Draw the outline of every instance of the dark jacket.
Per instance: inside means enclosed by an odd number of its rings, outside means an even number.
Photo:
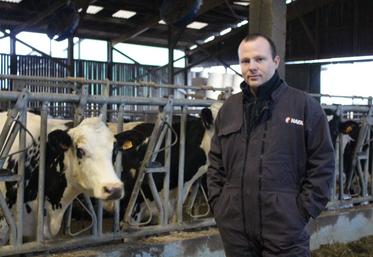
[[[306,93],[290,87],[284,82],[271,93],[270,98],[248,136],[244,124],[243,92],[234,95],[227,99],[218,114],[215,124],[215,134],[212,139],[209,157],[210,162],[207,176],[209,199],[218,227],[222,232],[226,229],[237,230],[243,230],[248,236],[264,243],[269,242],[276,244],[308,238],[305,226],[310,216],[316,218],[325,207],[329,199],[332,178],[334,171],[334,153],[331,141],[326,117],[319,103]]]

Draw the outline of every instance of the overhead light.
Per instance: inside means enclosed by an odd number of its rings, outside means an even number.
[[[233,3],[233,4],[238,5],[244,6],[248,6],[249,4],[249,2],[243,1],[236,1],[234,2]]]
[[[117,18],[128,19],[137,14],[136,13],[136,12],[125,10],[120,10],[116,12],[112,15],[112,17]]]
[[[296,1],[297,0],[286,0],[286,4],[289,4]]]
[[[207,26],[208,24],[209,23],[199,22],[195,22],[197,21],[193,22],[187,25],[187,28],[196,29],[201,29]]]
[[[215,36],[211,36],[209,37],[203,41],[205,42],[203,43],[206,43],[214,40],[215,38]]]
[[[23,0],[0,0],[2,2],[16,3],[17,3],[17,4],[21,2]]]
[[[221,37],[222,36],[228,33],[232,30],[231,28],[228,28],[223,30],[220,32]]]
[[[244,20],[240,22],[237,24],[237,27],[240,27],[248,23],[248,21],[246,20]]]
[[[192,45],[192,46],[188,48],[191,50],[198,48],[197,47],[197,45]]]
[[[89,5],[86,11],[86,13],[91,14],[95,14],[102,10],[103,9],[104,9],[103,7],[94,5]]]
[[[160,20],[158,23],[158,24],[167,25],[165,21],[164,20]]]

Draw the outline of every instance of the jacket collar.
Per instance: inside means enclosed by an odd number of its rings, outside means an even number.
[[[260,101],[264,101],[272,99],[273,101],[273,94],[276,90],[283,82],[280,78],[278,73],[277,70],[276,70],[273,76],[265,83],[259,87],[258,88],[255,97],[249,88],[249,85],[244,81],[242,82],[240,86],[243,94],[243,100],[246,101],[252,101],[256,99]]]

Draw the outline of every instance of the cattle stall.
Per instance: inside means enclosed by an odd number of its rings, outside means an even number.
[[[125,107],[129,105],[160,106],[162,110],[157,116],[154,129],[158,129],[169,146],[172,135],[171,129],[167,129],[167,125],[172,124],[172,114],[178,114],[180,118],[180,163],[184,160],[185,153],[183,148],[185,144],[185,123],[189,108],[195,113],[194,107],[200,108],[205,106],[209,106],[215,101],[209,100],[198,100],[157,97],[131,97],[115,95],[87,95],[87,83],[101,84],[103,86],[127,86],[126,82],[96,81],[86,81],[82,79],[58,79],[17,76],[1,75],[1,79],[16,81],[20,88],[24,88],[21,92],[11,91],[3,91],[0,100],[12,106],[8,113],[10,120],[2,133],[1,141],[2,145],[11,145],[15,138],[15,134],[20,130],[19,149],[27,149],[26,135],[31,133],[24,129],[29,122],[25,115],[25,111],[30,107],[29,103],[37,103],[41,108],[39,112],[41,116],[39,127],[40,131],[40,160],[37,195],[44,195],[45,189],[45,184],[50,182],[45,180],[46,168],[43,164],[48,156],[46,143],[48,139],[46,126],[51,114],[50,103],[68,103],[75,107],[72,120],[76,126],[83,118],[99,115],[105,122],[108,117],[108,108],[115,112],[117,132],[122,132],[124,118],[126,114]],[[20,153],[17,175],[11,174],[4,168],[0,175],[0,181],[5,182],[17,182],[17,192],[16,217],[14,217],[9,209],[4,196],[0,195],[1,210],[9,227],[9,241],[1,247],[0,256],[58,249],[69,247],[88,245],[127,238],[135,238],[141,236],[179,230],[209,226],[215,223],[210,216],[184,221],[183,206],[182,202],[185,195],[182,177],[183,165],[179,163],[180,171],[177,192],[177,203],[176,220],[171,223],[167,217],[167,213],[161,214],[170,198],[167,191],[170,151],[165,146],[165,165],[164,169],[165,177],[165,191],[162,198],[154,189],[152,193],[161,213],[158,224],[146,226],[121,226],[122,219],[119,215],[119,201],[115,202],[111,231],[103,230],[103,204],[101,199],[93,204],[88,196],[84,196],[82,201],[86,201],[84,208],[88,210],[91,220],[90,225],[77,233],[69,231],[71,219],[66,218],[67,235],[51,239],[45,237],[44,225],[46,221],[44,215],[44,198],[38,198],[36,212],[37,229],[32,240],[24,240],[22,231],[26,221],[23,218],[23,202],[25,187],[22,181],[26,180],[24,174],[25,152]],[[31,83],[36,84],[40,80],[42,84],[47,83],[72,89],[70,93],[30,92],[25,85]],[[206,90],[206,88],[168,85],[158,85],[148,82],[147,87],[161,87],[170,90]],[[159,148],[163,144],[154,136],[149,140]],[[9,147],[2,152],[2,161],[9,152]],[[130,83],[130,86],[144,86],[144,83]],[[117,161],[116,167],[118,175],[121,168]],[[147,152],[147,156],[154,156],[152,152]],[[128,209],[126,212],[128,217],[132,211]],[[142,180],[137,180],[136,184],[141,184]],[[156,167],[152,172],[159,172]],[[66,213],[70,213],[74,211],[69,209]],[[140,193],[139,188],[135,193]]]

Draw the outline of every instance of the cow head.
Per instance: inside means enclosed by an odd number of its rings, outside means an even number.
[[[72,186],[93,197],[100,199],[118,199],[123,197],[123,184],[117,176],[114,170],[112,162],[112,155],[114,139],[113,135],[108,127],[98,118],[87,118],[80,123],[77,127],[71,129],[66,133],[72,138],[72,146],[66,151],[64,162],[66,170],[66,177],[68,182]]]

